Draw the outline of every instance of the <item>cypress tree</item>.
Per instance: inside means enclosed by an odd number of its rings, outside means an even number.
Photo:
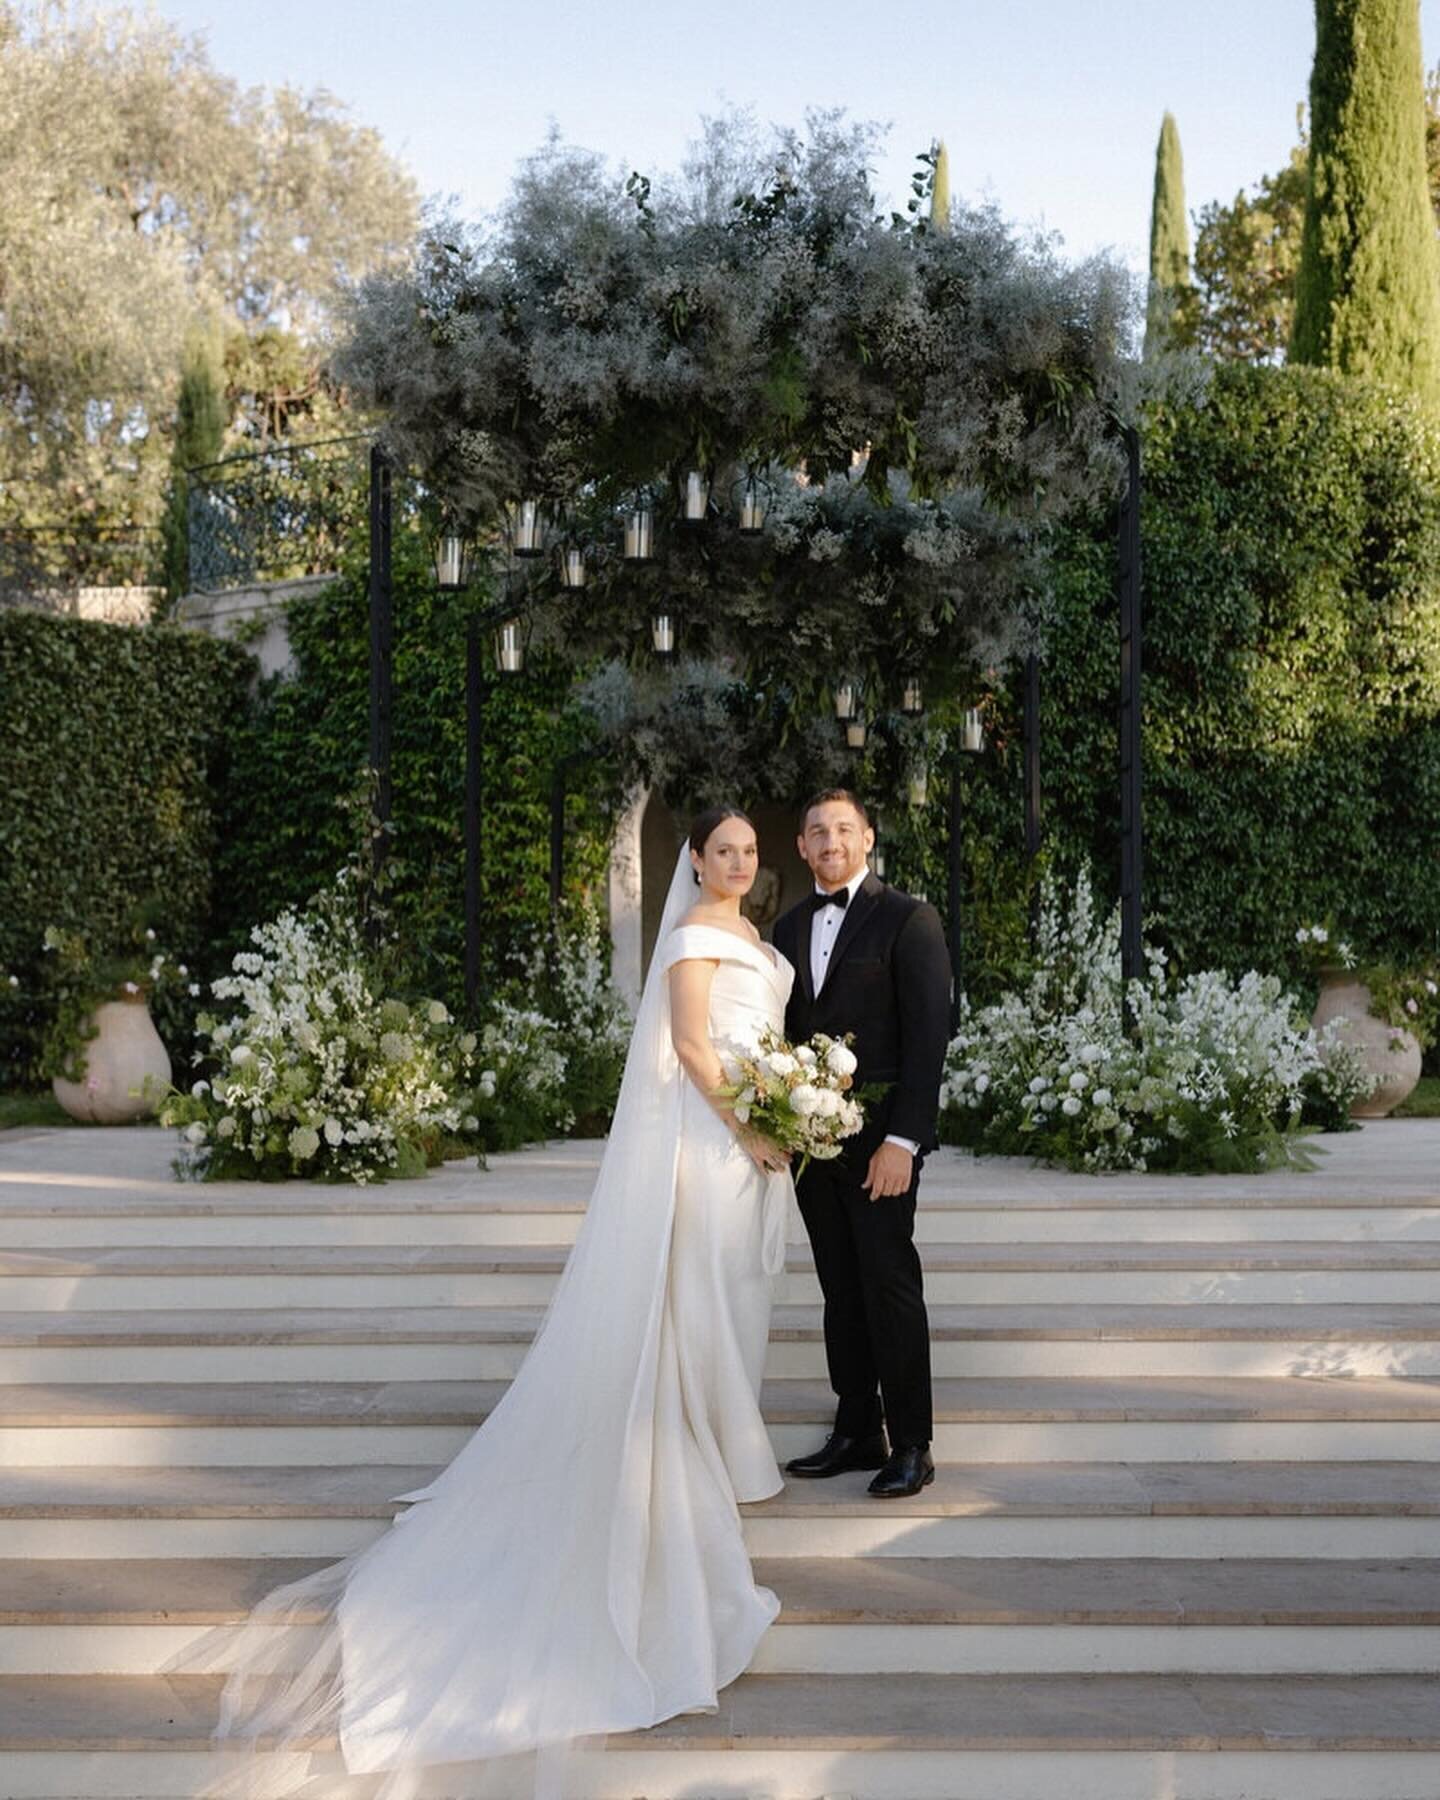
[[[948,152],[945,142],[941,140],[937,143],[932,186],[930,219],[931,229],[948,232],[951,200]]]
[[[1317,38],[1310,88],[1310,172],[1290,350],[1291,360],[1370,375],[1440,400],[1440,263],[1426,177],[1426,121],[1418,0],[1316,0]]]
[[[223,346],[220,331],[212,321],[193,325],[183,346],[175,435],[171,458],[172,474],[164,526],[166,599],[172,603],[189,590],[188,521],[188,483],[185,470],[216,460],[222,448],[227,424]]]
[[[1182,154],[1178,128],[1171,112],[1165,112],[1157,146],[1150,237],[1148,297],[1144,354],[1151,355],[1165,342],[1187,342],[1193,334],[1194,314],[1188,222],[1186,213]]]

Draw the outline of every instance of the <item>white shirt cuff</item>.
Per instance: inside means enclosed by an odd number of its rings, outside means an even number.
[[[895,1144],[904,1149],[913,1157],[919,1153],[919,1145],[918,1141],[892,1134],[885,1137],[884,1142]]]

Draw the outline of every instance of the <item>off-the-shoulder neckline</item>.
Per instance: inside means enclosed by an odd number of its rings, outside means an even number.
[[[771,972],[779,976],[782,972],[781,952],[763,940],[753,941],[723,927],[704,922],[683,923],[674,927],[674,933],[697,931],[713,933],[759,957]]]

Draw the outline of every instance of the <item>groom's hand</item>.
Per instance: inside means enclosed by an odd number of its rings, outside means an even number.
[[[914,1158],[903,1146],[887,1141],[879,1146],[872,1156],[862,1188],[868,1191],[872,1200],[904,1194],[908,1191],[912,1180]]]

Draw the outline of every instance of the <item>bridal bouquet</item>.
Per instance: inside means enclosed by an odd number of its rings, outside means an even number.
[[[817,1034],[807,1043],[793,1047],[777,1032],[766,1029],[753,1046],[727,1046],[720,1049],[727,1082],[717,1091],[732,1103],[736,1118],[783,1148],[802,1155],[797,1177],[813,1158],[832,1159],[840,1154],[842,1141],[860,1131],[863,1121],[862,1097],[852,1091],[857,1060],[848,1040]]]

